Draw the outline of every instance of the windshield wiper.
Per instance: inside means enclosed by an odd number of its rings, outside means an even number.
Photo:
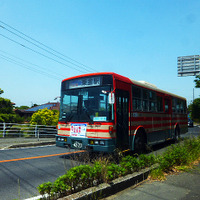
[[[93,121],[90,116],[87,110],[84,110],[85,113],[88,118],[90,123],[93,123]]]
[[[73,115],[72,110],[69,115],[66,117],[65,122],[68,122],[72,119]]]

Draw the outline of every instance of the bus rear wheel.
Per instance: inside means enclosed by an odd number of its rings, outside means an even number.
[[[134,141],[134,151],[139,154],[144,153],[146,150],[146,145],[145,136],[143,131],[139,131],[136,135]]]

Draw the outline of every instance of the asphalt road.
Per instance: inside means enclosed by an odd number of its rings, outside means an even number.
[[[55,181],[55,179],[64,174],[67,170],[76,165],[76,162],[69,159],[69,154],[65,155],[62,154],[69,153],[66,149],[60,148],[53,146],[47,146],[49,147],[26,148],[22,149],[18,149],[4,150],[0,151],[0,199],[3,200],[24,199],[39,195],[36,187],[40,184],[50,181]]]
[[[66,149],[61,148],[53,146],[48,146],[44,147],[28,148],[19,149],[1,150],[0,153],[0,200],[26,199],[38,195],[37,186],[45,182],[51,181],[55,181],[56,178],[63,174],[69,169],[77,164],[77,161],[73,161],[69,156],[72,152],[70,152]],[[189,129],[188,135],[196,135],[200,134],[200,128],[195,127]],[[165,143],[167,144],[158,145],[154,147],[155,153],[163,151],[166,146],[171,143]],[[76,155],[82,156],[85,153],[80,153]]]

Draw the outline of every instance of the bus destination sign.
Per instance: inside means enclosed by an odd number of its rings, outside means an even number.
[[[98,77],[93,77],[83,78],[72,80],[69,82],[69,89],[80,88],[86,87],[97,86],[101,85],[101,80],[100,76],[96,76]]]

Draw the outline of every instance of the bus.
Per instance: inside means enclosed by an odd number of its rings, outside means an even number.
[[[99,72],[71,77],[63,80],[61,86],[61,92],[60,113],[58,125],[58,132],[56,136],[56,146],[63,147],[68,147],[74,149],[83,149],[94,152],[113,152],[117,149],[120,150],[143,151],[148,145],[152,145],[166,141],[170,139],[177,140],[180,135],[187,132],[188,126],[186,102],[185,98],[179,96],[160,89],[154,85],[144,81],[136,81],[118,74],[111,72]]]

